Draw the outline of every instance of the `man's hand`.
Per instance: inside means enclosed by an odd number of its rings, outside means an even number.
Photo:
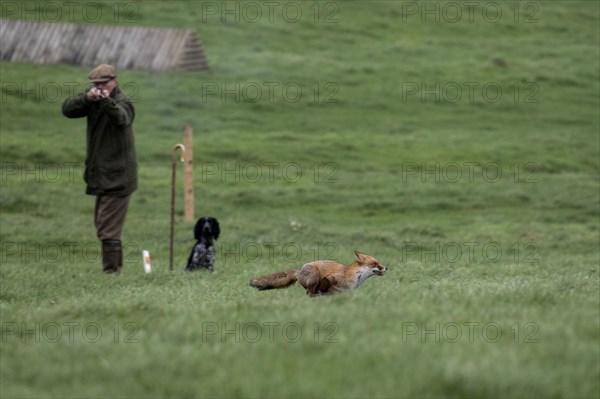
[[[98,101],[102,99],[107,98],[110,94],[108,90],[102,90],[96,87],[92,87],[86,94],[86,98],[90,101]]]

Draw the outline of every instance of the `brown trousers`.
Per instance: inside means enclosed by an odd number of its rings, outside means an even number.
[[[94,220],[98,238],[101,240],[120,240],[128,208],[128,206],[131,194],[120,197],[116,197],[104,195],[100,195],[96,196]]]

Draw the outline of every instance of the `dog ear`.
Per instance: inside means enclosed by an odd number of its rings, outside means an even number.
[[[202,232],[201,229],[201,218],[197,220],[197,221],[194,228],[194,237],[196,240],[200,240]]]
[[[215,218],[213,218],[211,222],[212,222],[212,227],[214,239],[217,240],[219,236],[220,232],[220,226],[218,220]]]

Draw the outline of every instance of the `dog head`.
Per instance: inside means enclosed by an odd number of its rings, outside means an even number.
[[[200,240],[202,237],[207,238],[211,238],[217,240],[219,236],[220,232],[220,228],[218,220],[216,218],[209,216],[204,216],[197,220],[194,230],[194,235],[197,240]]]

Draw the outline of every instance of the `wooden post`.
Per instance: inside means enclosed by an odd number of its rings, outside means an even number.
[[[193,129],[189,124],[184,127],[183,142],[186,149],[184,153],[184,221],[189,222],[194,220],[194,202],[193,179],[193,137],[192,139]]]
[[[172,150],[172,168],[171,191],[171,202],[170,225],[170,238],[169,251],[170,249],[169,258],[169,270],[172,271],[173,269],[174,240],[175,209],[175,195],[176,177],[177,155],[177,150],[181,150],[182,153],[181,158],[181,162],[184,162],[185,147],[181,144],[176,144]]]

